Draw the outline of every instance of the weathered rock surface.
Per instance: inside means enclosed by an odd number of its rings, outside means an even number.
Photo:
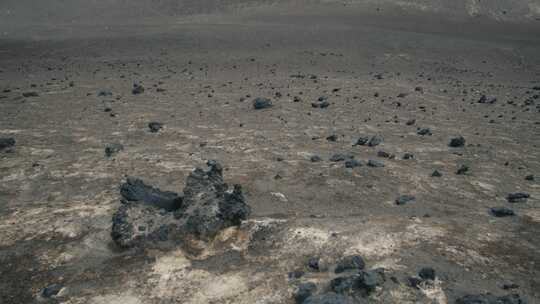
[[[198,238],[206,239],[210,238],[223,229],[232,226],[239,225],[250,213],[250,208],[246,203],[240,185],[235,185],[233,190],[229,191],[222,178],[222,168],[217,162],[209,161],[207,165],[211,168],[207,171],[197,168],[188,176],[183,198],[174,192],[163,191],[145,184],[139,179],[128,178],[127,182],[121,186],[122,206],[113,214],[112,238],[120,247],[133,247],[148,242],[173,241],[182,238],[187,235],[192,235]]]

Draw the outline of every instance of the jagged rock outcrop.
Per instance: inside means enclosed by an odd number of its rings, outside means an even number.
[[[122,247],[133,247],[149,242],[175,241],[189,235],[205,240],[211,238],[221,230],[228,227],[240,225],[241,221],[246,219],[250,213],[250,208],[246,203],[240,185],[235,185],[231,191],[223,179],[221,165],[214,161],[209,161],[207,171],[197,167],[188,177],[182,196],[170,191],[164,191],[147,185],[139,179],[130,178],[121,186],[122,204],[113,216],[113,222],[111,235],[116,244]]]

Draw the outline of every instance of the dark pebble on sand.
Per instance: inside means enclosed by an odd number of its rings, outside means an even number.
[[[272,102],[270,99],[266,98],[258,97],[253,100],[253,108],[256,110],[258,110],[272,107]]]

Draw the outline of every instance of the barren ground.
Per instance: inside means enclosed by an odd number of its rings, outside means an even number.
[[[446,18],[445,13],[428,13],[403,7],[331,3],[294,5],[266,2],[233,9],[210,9],[182,16],[153,16],[133,23],[111,20],[106,27],[88,24],[24,27],[3,24],[8,31],[0,41],[0,137],[14,137],[15,148],[0,153],[0,303],[291,303],[295,282],[286,273],[301,269],[307,272],[300,280],[327,284],[331,272],[308,272],[305,262],[315,255],[329,265],[348,253],[362,255],[370,268],[382,266],[395,277],[365,303],[452,303],[465,293],[519,294],[530,303],[540,303],[540,90],[532,89],[540,84],[540,21],[513,22],[489,17]],[[181,192],[188,173],[212,158],[223,164],[225,181],[242,185],[253,213],[241,227],[228,229],[196,254],[181,248],[120,250],[110,241],[111,215],[120,204],[118,186],[126,176],[136,176],[162,189]],[[438,280],[427,290],[418,290],[407,286],[407,278],[426,265],[436,269]],[[334,153],[351,153],[359,160],[378,159],[386,166],[345,168],[344,163],[328,161]],[[382,135],[383,142],[376,147],[352,146],[360,136]],[[43,299],[39,291],[55,282],[65,286],[55,298]],[[251,101],[256,97],[272,98],[272,108],[254,111]],[[512,192],[527,192],[531,197],[524,203],[508,203],[505,196]],[[496,218],[489,211],[494,206],[514,209],[516,216]],[[112,157],[105,157],[105,145],[120,142],[125,149]],[[461,134],[467,141],[463,148],[448,147],[450,139]],[[396,197],[405,194],[415,195],[416,201],[396,206]],[[163,122],[164,128],[155,134],[148,131],[148,122]],[[142,84],[146,91],[135,96],[131,91],[134,82]],[[311,107],[322,96],[331,104],[326,108]],[[495,103],[478,103],[481,95],[498,98]],[[461,165],[470,166],[467,175],[455,174]],[[417,128],[429,128],[432,135],[417,135]],[[396,156],[392,159],[378,157],[380,150]],[[520,287],[505,291],[501,286],[512,283]],[[309,161],[312,155],[321,156],[322,162]],[[402,159],[406,152],[414,154],[414,159]],[[442,173],[441,177],[430,176],[435,169]],[[23,97],[26,92],[36,92],[38,96]],[[104,89],[113,95],[98,96]],[[336,134],[336,142],[325,139]]]

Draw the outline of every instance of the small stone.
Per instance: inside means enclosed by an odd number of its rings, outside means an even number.
[[[321,260],[317,257],[313,257],[308,260],[308,268],[312,269],[310,270],[318,271],[320,270],[319,261]]]
[[[113,95],[111,91],[109,90],[100,90],[97,95],[99,96],[97,97],[102,97],[111,96]]]
[[[411,119],[407,121],[406,124],[406,125],[410,126],[415,124],[416,123],[416,119]]]
[[[485,104],[494,104],[497,100],[497,98],[495,97],[487,97],[486,95],[482,95],[478,101],[478,103]]]
[[[110,157],[117,154],[118,153],[124,149],[124,147],[122,144],[118,143],[114,143],[110,144],[107,144],[105,148],[105,153],[106,157]]]
[[[431,175],[433,177],[440,177],[442,176],[442,172],[441,174],[438,170],[434,170]]]
[[[508,208],[504,207],[493,207],[495,208],[491,208],[491,212],[494,216],[498,217],[502,217],[513,216],[515,215],[514,211]]]
[[[310,161],[313,162],[318,162],[322,161],[322,158],[320,156],[316,155],[312,155],[310,158]]]
[[[418,288],[418,286],[422,283],[422,279],[417,277],[409,277],[407,280],[408,287],[409,286],[414,288]]]
[[[414,201],[415,199],[415,197],[411,195],[400,195],[395,201],[396,204],[399,205],[403,205],[411,201]]]
[[[534,175],[532,174],[525,176],[525,180],[530,181],[534,181],[535,179]]]
[[[390,156],[390,154],[384,151],[380,150],[377,152],[377,156],[380,157],[385,158],[389,158]]]
[[[345,167],[348,168],[353,168],[362,166],[362,162],[358,160],[354,159],[349,159],[345,161]]]
[[[383,167],[385,166],[383,162],[381,161],[370,159],[367,164],[370,167],[374,167],[376,168]]]
[[[414,154],[410,153],[406,153],[403,155],[403,159],[406,160],[414,159]]]
[[[14,146],[15,146],[16,142],[14,138],[0,138],[0,151],[2,151],[6,149],[11,148]]]
[[[305,272],[300,270],[296,270],[288,273],[288,278],[291,279],[297,279],[302,277],[303,275],[304,277]]]
[[[507,196],[507,201],[511,203],[515,203],[526,202],[527,200],[530,196],[528,193],[522,192],[516,192],[514,193],[509,193]]]
[[[435,270],[433,268],[429,267],[423,267],[419,272],[419,277],[425,280],[435,280],[436,274]]]
[[[133,85],[132,94],[137,95],[143,93],[145,89],[144,88],[141,84],[134,83]]]
[[[502,285],[502,289],[507,290],[512,289],[516,289],[520,287],[518,284],[512,283],[506,283]]]
[[[30,92],[26,92],[22,93],[22,96],[25,97],[37,97],[40,95],[37,92],[33,91],[28,91]]]
[[[428,128],[420,128],[417,130],[417,134],[423,136],[427,135],[431,136],[432,134],[431,130]]]
[[[163,124],[159,122],[150,122],[148,125],[150,132],[155,133],[159,132],[163,127]]]
[[[376,135],[372,137],[371,138],[367,144],[369,145],[367,146],[373,147],[378,145],[382,143],[383,142],[383,138],[381,136],[377,135]]]
[[[257,97],[259,98],[255,98],[252,103],[253,103],[253,108],[256,110],[258,110],[272,107],[273,105],[271,100],[267,98]]]
[[[470,168],[466,165],[461,165],[456,172],[457,175],[464,175],[468,173],[469,169]]]
[[[369,137],[366,137],[362,136],[357,139],[356,143],[353,144],[353,146],[360,145],[366,145],[368,143],[369,139]]]
[[[452,147],[463,147],[465,144],[465,139],[461,136],[457,136],[459,137],[452,138],[449,143],[449,146]]]
[[[337,153],[333,155],[329,160],[333,162],[345,161],[345,160],[354,158],[355,157],[349,154],[341,153]]]
[[[338,136],[334,134],[333,134],[329,136],[325,139],[332,142],[336,142],[338,140]]]
[[[49,298],[58,294],[63,287],[63,285],[54,283],[56,284],[52,284],[46,287],[42,290],[41,295],[45,298]]]
[[[350,270],[360,270],[364,269],[365,265],[365,263],[361,256],[355,255],[351,255],[353,256],[347,256],[341,259],[337,264],[335,269],[335,273],[341,273]]]

